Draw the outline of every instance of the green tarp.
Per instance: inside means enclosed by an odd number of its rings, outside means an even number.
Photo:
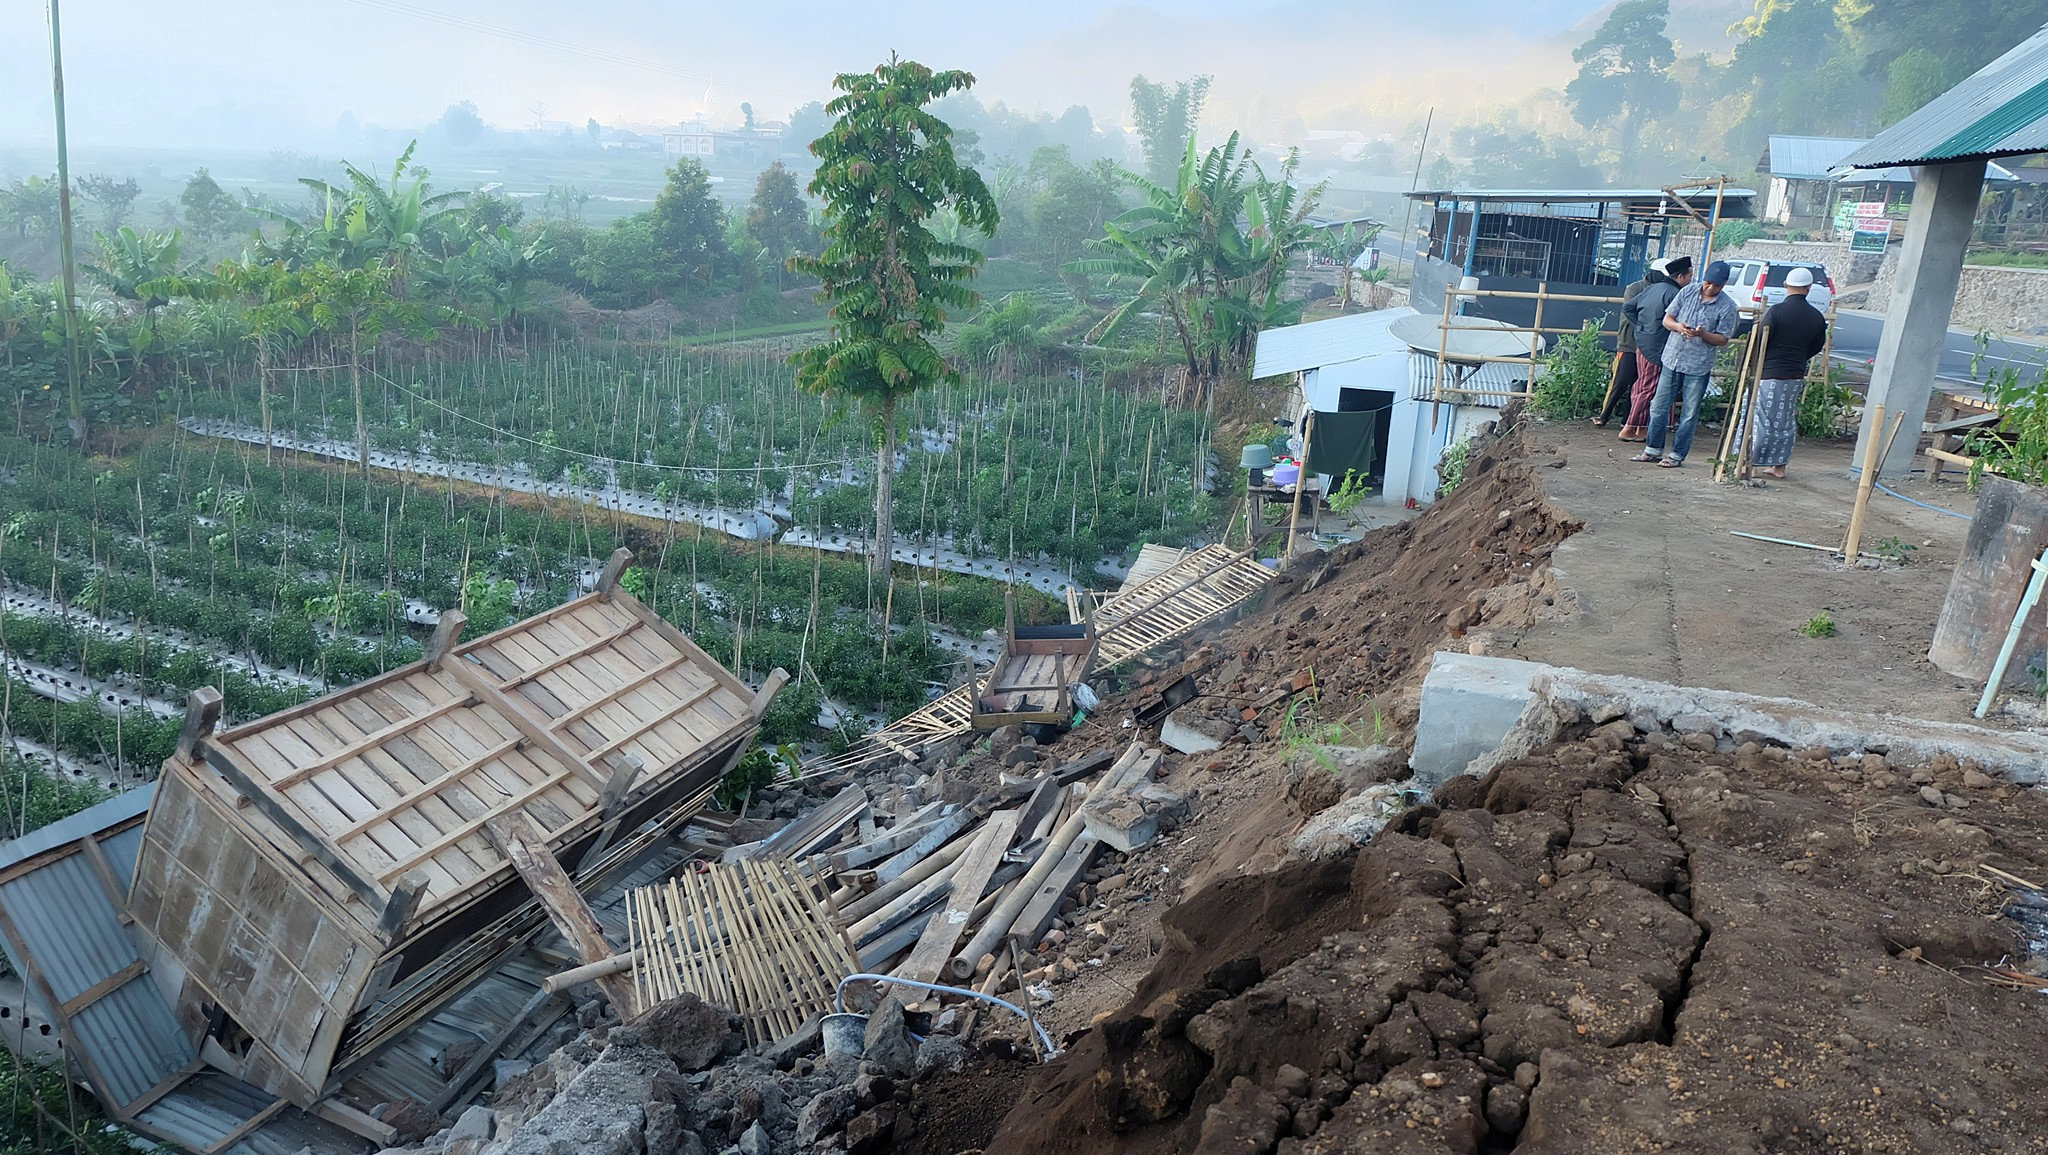
[[[1376,447],[1376,432],[1381,410],[1360,412],[1315,412],[1307,452],[1306,472],[1310,474],[1327,474],[1340,483],[1349,471],[1367,475],[1372,474]]]

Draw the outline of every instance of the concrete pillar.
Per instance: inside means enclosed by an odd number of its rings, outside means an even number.
[[[1910,472],[1919,427],[1929,404],[1939,360],[1945,347],[1963,260],[1980,200],[1987,163],[1977,160],[1920,167],[1889,309],[1875,359],[1864,418],[1853,460],[1861,464],[1869,437],[1884,435],[1872,428],[1871,409],[1882,404],[1888,426],[1904,411],[1907,422],[1879,470],[1880,479],[1901,479]]]

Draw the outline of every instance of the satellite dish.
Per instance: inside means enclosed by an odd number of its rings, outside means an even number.
[[[1444,331],[1442,318],[1417,313],[1393,319],[1387,331],[1414,350],[1434,355],[1441,351],[1448,361],[1472,361],[1486,357],[1525,358],[1530,355],[1532,338],[1537,341],[1536,352],[1543,350],[1540,338],[1495,319],[1482,317],[1454,316],[1449,319],[1449,332]]]

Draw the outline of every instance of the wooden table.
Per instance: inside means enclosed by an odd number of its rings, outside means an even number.
[[[1939,480],[1946,463],[1962,467],[1967,472],[1975,463],[1975,459],[1958,452],[1969,429],[1995,424],[2000,411],[1980,393],[1942,390],[1940,418],[1931,428],[1931,442],[1925,453],[1928,458],[1927,481],[1931,483]]]

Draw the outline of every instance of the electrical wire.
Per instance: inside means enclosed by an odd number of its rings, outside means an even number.
[[[814,469],[839,468],[869,461],[868,457],[787,465],[778,463],[739,467],[675,466],[628,461],[564,448],[493,426],[454,409],[398,383],[373,369],[365,369],[366,373],[393,389],[442,412],[488,431],[495,436],[597,463],[618,467],[661,470],[686,474],[709,473],[755,473],[765,470],[801,471]]]
[[[839,1013],[844,1013],[844,992],[847,984],[856,981],[873,981],[887,984],[908,986],[929,991],[970,997],[1004,1008],[1025,1019],[1036,1032],[1044,1048],[1045,1057],[1048,1061],[1061,1053],[1044,1027],[1036,1022],[1034,1017],[1016,1005],[993,995],[966,988],[916,981],[894,976],[869,973],[854,973],[841,980],[837,989],[835,1008]]]
[[[708,84],[717,84],[716,76],[567,42],[551,37],[427,8],[400,0],[348,0],[355,4],[391,14],[407,16],[445,26],[560,52],[583,56],[603,62],[648,70]],[[775,96],[801,103],[807,98],[794,93],[744,81],[726,81],[729,87],[764,95]]]

